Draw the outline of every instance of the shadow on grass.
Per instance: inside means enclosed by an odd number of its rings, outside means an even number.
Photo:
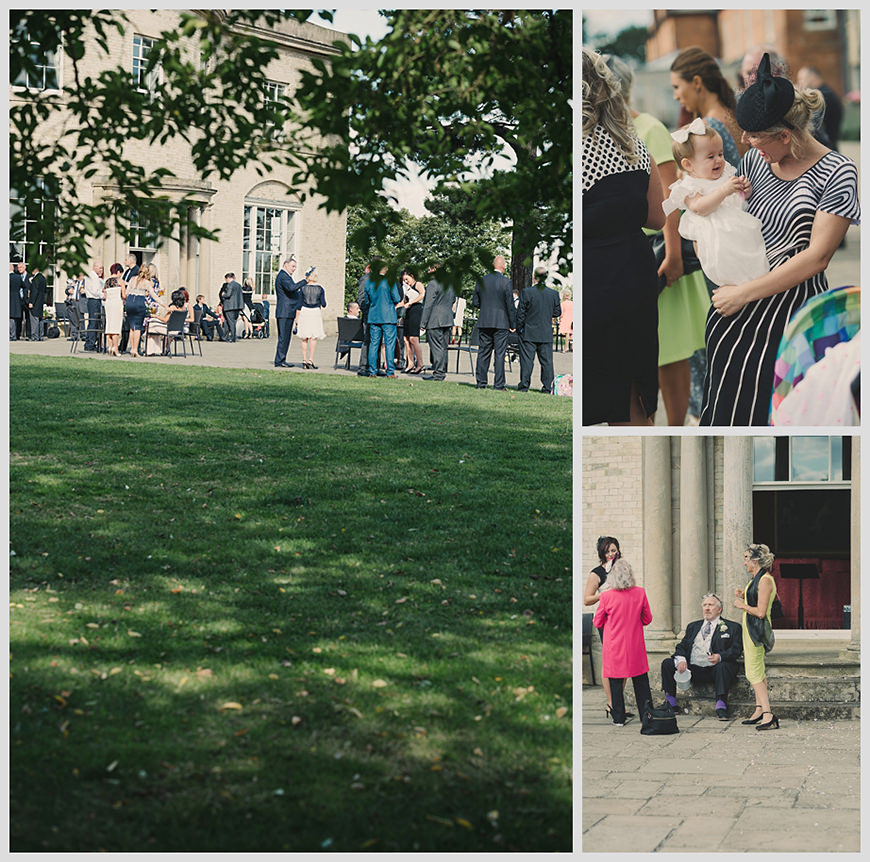
[[[10,463],[12,564],[12,848],[19,850],[543,850],[571,848],[571,754],[570,407],[552,399],[518,399],[456,387],[428,390],[332,377],[287,379],[257,372],[161,369],[93,368],[67,375],[64,361],[13,361]]]

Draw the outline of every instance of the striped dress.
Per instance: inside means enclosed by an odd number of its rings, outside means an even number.
[[[777,294],[748,303],[735,315],[723,318],[712,305],[708,313],[705,334],[708,363],[700,425],[737,426],[767,425],[774,378],[774,366],[781,337],[790,318],[806,300],[828,289],[824,270],[808,280]],[[857,172],[854,162],[837,152],[828,152],[796,179],[789,181],[778,178],[756,149],[750,149],[741,161],[740,173],[749,179],[753,191],[747,202],[747,211],[761,220],[767,256],[771,270],[808,248],[815,213],[820,211],[847,218],[854,224],[859,224],[860,209],[857,192]]]

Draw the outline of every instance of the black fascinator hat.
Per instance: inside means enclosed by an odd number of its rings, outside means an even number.
[[[794,86],[784,77],[774,77],[771,73],[769,54],[765,52],[758,67],[756,82],[746,89],[737,102],[736,117],[739,127],[747,132],[760,132],[780,123],[791,129],[795,128],[784,119],[794,103]]]

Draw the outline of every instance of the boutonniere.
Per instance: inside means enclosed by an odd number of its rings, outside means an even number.
[[[728,628],[726,624],[724,622],[720,622],[718,628],[721,634],[727,632]]]

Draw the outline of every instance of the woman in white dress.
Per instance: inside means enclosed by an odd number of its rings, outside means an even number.
[[[316,369],[314,358],[317,340],[326,338],[322,320],[322,308],[326,307],[325,292],[322,286],[315,283],[316,275],[316,267],[312,266],[305,274],[306,284],[299,290],[302,304],[297,315],[297,337],[301,340],[302,348],[303,368],[310,369]]]
[[[124,303],[126,296],[126,284],[122,279],[123,269],[120,263],[114,263],[110,268],[110,276],[104,283],[105,332],[108,344],[107,348],[109,355],[116,356],[120,355],[118,348],[123,321]]]

